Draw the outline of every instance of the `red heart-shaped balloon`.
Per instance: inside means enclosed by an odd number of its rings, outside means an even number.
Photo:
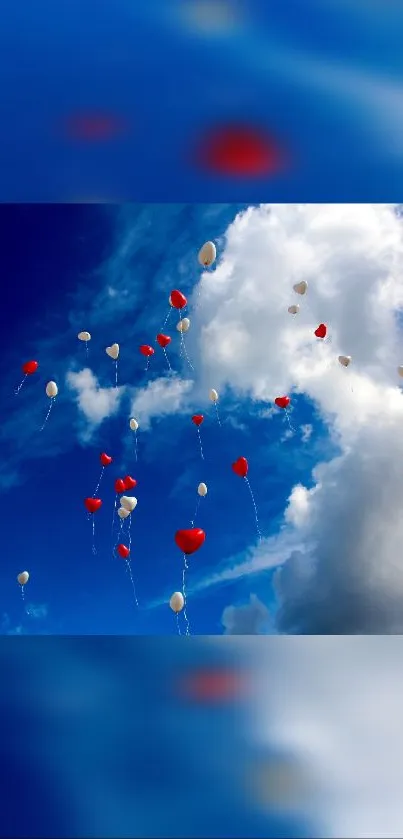
[[[290,398],[287,396],[283,396],[281,397],[277,397],[275,400],[275,404],[280,408],[285,409],[290,403]]]
[[[123,544],[119,544],[117,547],[117,551],[122,558],[127,559],[130,553],[130,551],[128,547]]]
[[[128,474],[123,480],[125,490],[129,490],[134,489],[137,484],[137,481],[130,476]]]
[[[193,415],[192,417],[192,421],[196,426],[200,426],[202,423],[204,419],[204,416],[202,415]]]
[[[175,541],[177,545],[184,554],[189,555],[198,550],[204,542],[206,537],[205,532],[199,528],[188,529],[178,530],[175,535]]]
[[[169,345],[171,341],[171,337],[160,333],[161,334],[158,334],[156,339],[160,347],[164,348]]]
[[[105,453],[101,453],[100,457],[100,461],[102,466],[105,467],[111,464],[112,462],[112,457],[109,456]]]
[[[248,472],[248,460],[244,457],[240,457],[232,464],[232,468],[235,474],[243,478],[245,478]]]
[[[315,331],[315,336],[319,338],[324,339],[326,336],[327,332],[327,328],[326,324],[322,323],[321,323]]]
[[[31,375],[37,371],[38,367],[39,366],[37,361],[33,360],[27,362],[22,365],[22,370],[25,375]]]
[[[233,124],[219,127],[208,134],[204,139],[198,150],[198,161],[203,167],[222,175],[244,177],[255,177],[279,171],[283,168],[286,161],[284,152],[279,147],[275,140],[257,127]]]
[[[171,304],[174,308],[181,309],[185,307],[187,303],[187,299],[181,292],[177,290],[173,290],[170,295]]]
[[[126,489],[124,481],[121,479],[116,479],[114,484],[115,492],[118,494],[123,493]]]
[[[94,513],[99,510],[102,505],[102,500],[98,498],[91,498],[89,497],[84,500],[84,503],[86,508],[89,513]]]
[[[149,345],[141,345],[139,349],[140,349],[141,354],[146,357],[151,357],[154,353],[155,352],[153,348]]]

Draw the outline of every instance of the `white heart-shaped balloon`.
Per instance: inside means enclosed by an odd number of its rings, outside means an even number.
[[[119,344],[115,343],[114,344],[108,347],[106,347],[106,351],[105,349],[107,355],[114,360],[117,360],[119,355]]]
[[[130,513],[134,510],[137,504],[137,500],[135,497],[123,496],[122,496],[120,500],[121,506],[122,507]]]
[[[120,507],[117,512],[118,512],[118,516],[122,519],[126,519],[130,514],[130,511],[124,508],[125,507]]]
[[[348,367],[351,362],[352,358],[353,357],[349,356],[340,355],[338,358],[339,363],[343,366],[346,367]]]
[[[77,338],[81,341],[87,342],[91,340],[91,334],[87,331],[83,331],[79,333],[78,334]]]
[[[288,307],[288,313],[292,314],[293,315],[297,314],[299,310],[299,306],[297,303],[296,305],[292,305]]]
[[[304,295],[306,292],[308,287],[308,283],[305,281],[301,281],[295,284],[294,283],[293,289],[297,294]]]

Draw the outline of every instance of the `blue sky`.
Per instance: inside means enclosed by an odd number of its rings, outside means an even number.
[[[400,200],[402,188],[401,145],[402,59],[400,37],[402,11],[399,4],[374,0],[370,3],[327,2],[326,7],[314,0],[288,2],[256,0],[173,0],[168,4],[154,0],[145,4],[122,0],[101,8],[91,0],[70,3],[62,10],[47,0],[40,0],[30,9],[11,0],[4,5],[4,23],[0,37],[0,116],[3,129],[0,140],[2,198],[11,201],[125,201],[225,201],[362,200]],[[293,165],[284,175],[249,181],[208,176],[191,163],[193,149],[208,128],[234,120],[260,126],[287,148]],[[100,113],[125,122],[127,132],[100,143],[82,143],[67,137],[62,129],[66,119],[79,114]]]
[[[399,362],[400,330],[396,317],[401,305],[401,223],[393,206],[244,206],[214,205],[38,206],[2,207],[3,309],[2,397],[5,408],[1,432],[2,459],[3,561],[1,568],[3,632],[81,634],[170,634],[177,631],[167,600],[181,586],[182,556],[174,541],[175,530],[191,526],[201,480],[208,485],[208,496],[201,500],[196,524],[206,531],[206,544],[189,560],[188,613],[192,634],[279,632],[316,633],[386,631],[399,620],[401,580],[391,549],[398,536],[392,507],[382,508],[400,489],[395,457],[400,438],[401,397],[396,367]],[[140,607],[136,609],[122,560],[113,558],[111,530],[115,479],[129,473],[136,479],[138,505],[132,516],[132,565]],[[174,373],[168,374],[162,353],[157,351],[146,374],[138,345],[153,342],[169,311],[168,297],[174,287],[188,295],[191,327],[185,339],[194,370],[182,358],[173,314],[165,329],[173,338],[168,350]],[[97,555],[92,554],[92,533],[82,502],[98,484],[101,450],[115,458],[104,474],[99,493],[104,505],[95,518]],[[259,546],[249,488],[230,469],[239,456],[246,456],[263,539]],[[196,254],[206,239],[217,242],[217,265],[203,276]],[[309,277],[309,290],[296,319],[287,314],[287,306],[297,299],[292,284]],[[15,397],[22,362],[35,357],[41,366]],[[49,406],[44,387],[53,378],[60,390],[46,427],[39,432]],[[118,392],[114,386],[114,367],[104,348],[116,341],[120,344]],[[284,413],[273,407],[274,397],[290,393],[292,436]],[[26,568],[32,576],[26,589],[27,615],[14,577]],[[192,413],[206,415],[201,430],[205,459],[201,459]],[[128,422],[131,415],[139,419],[137,463]],[[328,323],[329,339],[321,344],[312,332],[321,320]],[[221,427],[207,396],[211,387],[218,389]],[[76,336],[83,328],[90,331],[89,360]],[[354,356],[347,372],[336,361],[340,352]],[[372,478],[380,468],[387,474],[381,487]],[[366,547],[373,528],[374,548]]]

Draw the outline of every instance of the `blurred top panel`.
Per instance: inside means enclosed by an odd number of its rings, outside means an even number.
[[[400,201],[403,187],[402,147],[403,54],[401,50],[402,5],[381,0],[327,0],[210,0],[148,0],[147,4],[123,0],[101,5],[97,0],[72,0],[66,5],[43,0],[32,3],[3,0],[0,39],[0,200],[4,202],[257,201]]]

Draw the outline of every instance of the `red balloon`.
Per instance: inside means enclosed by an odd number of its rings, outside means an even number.
[[[160,347],[164,348],[169,345],[171,341],[171,337],[163,334],[158,334],[156,339]]]
[[[278,397],[275,399],[275,403],[278,407],[283,409],[287,408],[290,403],[290,398],[287,396],[281,396],[283,397]]]
[[[118,495],[124,492],[126,488],[125,485],[124,481],[121,479],[116,479],[114,485],[115,491]]]
[[[27,362],[22,365],[22,370],[25,375],[31,375],[37,371],[38,367],[39,366],[37,361],[33,360]]]
[[[245,478],[248,472],[248,460],[244,457],[239,457],[232,465],[233,472],[240,477]]]
[[[197,551],[201,547],[205,540],[206,536],[204,531],[199,528],[188,529],[178,530],[175,535],[175,541],[177,545],[184,554],[189,555]]]
[[[128,474],[123,480],[125,490],[129,490],[134,489],[137,484],[137,481],[130,476]]]
[[[273,173],[278,171],[282,168],[285,161],[285,157],[278,147],[266,133],[255,128],[241,125],[234,125],[219,128],[211,132],[204,141],[199,154],[199,161],[203,167],[222,175],[244,177],[256,177]]]
[[[94,513],[99,510],[102,505],[102,500],[98,498],[91,498],[89,497],[84,500],[84,503],[86,508],[89,513]]]
[[[130,551],[128,547],[123,544],[119,544],[117,547],[117,551],[122,558],[127,559],[130,553]]]
[[[322,323],[321,323],[315,331],[315,336],[321,339],[325,339],[327,332],[327,328],[326,324]]]
[[[171,303],[174,308],[180,309],[184,308],[187,304],[187,299],[181,292],[177,290],[172,290],[170,297]]]
[[[112,462],[112,457],[109,456],[105,453],[101,453],[100,457],[100,461],[102,466],[105,467],[111,464]]]
[[[141,345],[139,349],[140,349],[141,354],[146,357],[151,357],[154,353],[155,352],[153,348],[149,345]]]
[[[204,420],[204,416],[202,415],[193,415],[192,417],[192,421],[197,427],[201,425]]]

